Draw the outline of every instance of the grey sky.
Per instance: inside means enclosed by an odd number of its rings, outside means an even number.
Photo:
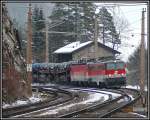
[[[19,21],[23,21],[20,23],[24,24],[27,20],[28,6],[30,5],[27,3],[7,3],[7,7],[9,12],[9,15],[13,18],[15,18]],[[55,4],[49,3],[32,3],[32,8],[36,5],[39,7],[43,8],[44,12],[45,15],[48,16],[51,14],[52,9],[54,5]]]

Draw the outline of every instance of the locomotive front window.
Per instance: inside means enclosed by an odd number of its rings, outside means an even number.
[[[124,69],[124,63],[122,62],[118,62],[120,63],[107,63],[107,69],[111,69],[109,70],[113,69],[117,70],[120,69]]]
[[[114,69],[115,69],[115,64],[113,63],[108,63],[107,65],[107,69],[111,69],[109,70]]]
[[[123,69],[124,67],[124,63],[116,63],[116,69]]]

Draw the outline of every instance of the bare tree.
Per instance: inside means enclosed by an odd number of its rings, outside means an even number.
[[[120,40],[125,39],[129,39],[130,38],[129,33],[129,32],[133,31],[129,28],[130,25],[128,21],[124,15],[124,14],[119,6],[120,5],[116,5],[112,7],[109,7],[109,9],[112,14],[115,26],[117,31],[119,35],[119,38]]]

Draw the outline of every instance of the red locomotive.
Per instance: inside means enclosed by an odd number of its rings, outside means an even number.
[[[126,84],[126,72],[125,70],[126,66],[124,62],[120,61],[108,61],[106,62],[92,63],[88,63],[84,65],[71,65],[70,67],[70,71],[71,81],[82,85],[89,84],[87,85],[96,84],[97,86],[104,87],[102,86],[109,87],[119,87]]]
[[[101,62],[100,61],[88,63],[78,63],[74,64],[70,63],[58,63],[54,65],[51,67],[52,64],[49,64],[45,65],[45,63],[39,63],[33,66],[33,74],[37,80],[37,75],[42,75],[43,77],[43,73],[46,77],[46,79],[48,79],[51,81],[64,82],[70,83],[77,84],[81,86],[88,86],[95,85],[101,87],[120,87],[125,85],[126,83],[126,66],[124,62],[120,60],[113,60],[109,61]],[[36,81],[40,81],[41,76],[40,78]],[[44,70],[45,72],[42,71]]]

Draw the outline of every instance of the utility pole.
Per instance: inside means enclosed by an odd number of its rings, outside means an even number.
[[[145,25],[144,18],[146,10],[143,8],[142,12],[142,16],[141,31],[141,38],[140,53],[140,89],[142,97],[142,99],[141,97],[143,108],[145,105],[145,100],[144,91],[144,87],[145,73],[145,47],[144,42],[145,38],[144,40],[145,34]]]
[[[46,47],[45,52],[45,62],[48,63],[49,63],[49,49],[50,49],[52,48],[49,48],[49,39],[48,38],[50,33],[53,34],[67,34],[68,33],[68,35],[75,35],[77,34],[73,32],[63,32],[53,31],[49,31],[49,28],[51,28],[52,28],[61,24],[65,22],[59,23],[50,27],[49,26],[48,21],[49,20],[44,20],[45,22],[45,30],[44,31],[40,31],[40,32],[44,32],[45,34],[45,43]],[[43,21],[42,19],[41,21]],[[52,50],[50,50],[50,51],[51,51]]]
[[[79,15],[80,9],[79,11],[80,8],[78,3],[75,4],[76,14],[76,41],[81,41],[81,37],[80,33],[81,35],[80,30],[80,20],[79,22],[80,18]]]
[[[46,34],[46,51],[45,62],[48,63],[49,61],[49,47],[48,34],[48,23],[49,22],[45,21],[45,25],[46,31],[45,30]]]
[[[104,31],[104,25],[102,29],[103,31],[102,35],[103,33],[103,43],[105,46],[104,34],[105,34]]]
[[[97,53],[98,55],[98,53],[97,49],[98,51],[98,40],[97,42],[98,38],[98,28],[97,17],[95,15],[95,26],[94,37],[94,41],[95,55],[95,59],[99,58],[98,57]]]
[[[27,91],[29,96],[32,96],[32,89],[31,85],[32,81],[32,23],[31,18],[32,20],[31,4],[29,4],[28,20],[28,26],[27,24],[28,29],[27,27],[28,31],[27,36],[27,57],[26,55],[27,59],[27,73],[28,87],[28,91]]]

